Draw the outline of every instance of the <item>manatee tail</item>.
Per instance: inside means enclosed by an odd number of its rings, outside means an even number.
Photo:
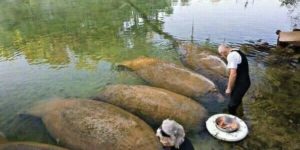
[[[39,118],[43,116],[47,109],[46,104],[48,102],[40,102],[36,103],[30,108],[24,112],[18,115],[23,116],[30,116],[37,117]]]
[[[54,99],[56,100],[51,100],[39,102],[34,105],[23,114],[25,114],[30,115],[36,117],[41,117],[48,113],[49,112],[55,111],[56,109],[60,109],[62,107],[66,107],[64,106],[69,104],[67,103],[71,101],[60,99]]]

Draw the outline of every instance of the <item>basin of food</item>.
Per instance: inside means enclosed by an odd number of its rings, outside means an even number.
[[[216,126],[219,130],[230,133],[230,132],[234,132],[238,130],[240,126],[237,120],[237,119],[234,118],[229,116],[221,116],[217,118],[215,122],[216,122]]]

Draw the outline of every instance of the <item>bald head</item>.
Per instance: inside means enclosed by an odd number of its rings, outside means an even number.
[[[220,46],[219,44],[218,50],[219,54],[223,57],[227,57],[227,56],[231,50],[231,47],[225,44],[221,44]]]
[[[220,46],[219,44],[218,51],[219,53],[224,52],[230,50],[230,47],[229,46],[225,44],[221,44]]]

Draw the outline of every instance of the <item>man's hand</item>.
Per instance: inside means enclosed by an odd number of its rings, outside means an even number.
[[[232,90],[227,88],[225,92],[226,95],[230,95],[232,91],[230,91]]]

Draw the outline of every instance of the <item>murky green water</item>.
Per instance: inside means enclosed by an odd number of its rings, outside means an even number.
[[[58,97],[71,97],[88,98],[96,93],[107,84],[123,83],[128,84],[147,84],[138,77],[132,73],[118,70],[115,66],[120,62],[142,56],[154,57],[180,64],[180,57],[172,40],[194,40],[194,42],[208,42],[219,43],[225,41],[239,45],[247,40],[255,40],[262,39],[272,44],[276,43],[275,29],[290,30],[294,27],[299,27],[299,1],[288,1],[293,5],[285,5],[286,1],[278,0],[182,0],[162,0],[158,1],[150,0],[91,0],[87,1],[71,0],[1,0],[0,4],[0,125],[0,131],[4,132],[10,140],[28,140],[54,143],[38,120],[17,116],[36,102]],[[216,140],[205,132],[198,135],[191,135],[194,145],[198,149],[300,149],[298,134],[300,129],[299,119],[300,115],[300,74],[299,69],[290,69],[282,65],[270,66],[261,61],[260,57],[250,57],[252,86],[244,101],[244,118],[250,126],[250,135],[244,141],[234,144],[230,144]]]

